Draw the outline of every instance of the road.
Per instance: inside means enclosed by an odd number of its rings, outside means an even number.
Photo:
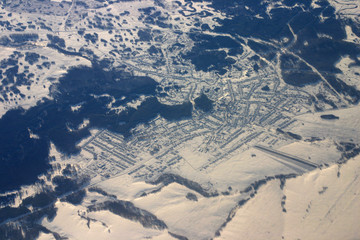
[[[316,164],[307,160],[302,159],[298,157],[282,152],[271,148],[259,145],[257,145],[253,147],[261,151],[279,158],[286,161],[297,165],[310,171],[314,169],[319,167],[320,166]]]

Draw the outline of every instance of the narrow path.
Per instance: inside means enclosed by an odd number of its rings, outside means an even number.
[[[71,15],[72,10],[76,4],[76,0],[72,0],[72,3],[66,14],[66,16],[62,24],[64,28],[64,31],[68,31],[67,30],[66,24],[68,20],[70,15]]]

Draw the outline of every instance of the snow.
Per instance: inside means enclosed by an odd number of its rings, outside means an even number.
[[[134,181],[134,180],[131,176],[127,175],[123,175],[116,177],[105,181],[98,184],[98,188],[99,187],[105,191],[115,195],[120,199],[125,200],[132,200],[138,197],[144,192],[149,192],[158,188],[158,187],[155,186],[141,181]]]
[[[14,51],[13,48],[5,47],[2,46],[0,49],[0,61],[1,61],[8,58],[13,52]]]
[[[150,211],[164,221],[168,226],[170,231],[186,236],[191,236],[191,239],[208,239],[212,237],[215,229],[219,227],[227,216],[227,215],[240,198],[239,193],[232,196],[221,196],[209,198],[205,198],[193,191],[183,186],[176,183],[173,183],[163,188],[160,192],[141,198],[135,199],[135,205]],[[198,201],[193,201],[186,199],[186,194],[190,192],[197,196]]]
[[[330,139],[338,141],[349,141],[350,138],[358,142],[360,139],[360,106],[356,106],[344,109],[330,110],[322,112],[313,113],[309,113],[297,116],[298,124],[290,130],[293,132],[299,134],[303,137],[311,138],[312,137],[317,137]],[[323,120],[320,116],[326,114],[333,114],[340,118],[336,120]]]
[[[40,139],[40,137],[36,134],[34,134],[28,127],[28,130],[30,138],[36,139]]]
[[[238,210],[234,218],[227,225],[224,232],[221,232],[221,236],[215,239],[222,240],[245,239],[261,239],[276,240],[281,239],[281,235],[283,230],[283,224],[284,226],[282,209],[280,204],[282,196],[279,186],[279,181],[275,180],[260,189],[256,197],[248,201],[245,206]]]
[[[267,176],[273,176],[279,174],[283,174],[296,173],[294,170],[279,162],[275,160],[268,155],[256,149],[252,148],[251,149],[233,157],[226,161],[220,164],[215,168],[208,173],[209,177],[214,184],[216,188],[224,189],[224,190],[230,186],[234,189],[241,191],[248,187],[252,183],[258,180],[263,179]]]
[[[297,238],[306,239],[356,239],[360,237],[360,233],[358,230],[360,226],[358,219],[360,219],[360,181],[359,177],[360,167],[360,156],[341,166],[339,171],[337,164],[322,170],[318,169],[299,178],[289,180],[286,184],[284,193],[287,197],[286,204],[289,214],[285,217],[289,223],[285,228],[285,237],[291,239]],[[300,227],[297,229],[293,229],[295,225]],[[340,177],[336,176],[340,170]]]
[[[99,174],[91,180],[91,186],[98,187],[122,200],[131,201],[137,206],[151,212],[168,225],[169,231],[195,239],[207,239],[211,238],[240,200],[249,196],[240,192],[256,181],[279,174],[303,173],[280,160],[252,147],[256,143],[250,142],[203,170],[203,166],[229,150],[232,143],[240,143],[244,136],[238,136],[226,147],[215,154],[220,145],[210,146],[206,142],[213,137],[221,137],[183,128],[183,130],[196,132],[200,135],[175,147],[168,155],[180,156],[179,162],[166,168],[165,173],[173,173],[198,183],[207,190],[220,192],[219,196],[207,198],[184,186],[176,183],[165,186],[161,184],[155,186],[144,182],[145,178],[130,176],[125,171],[107,180]],[[283,235],[287,239],[330,239],[334,237],[341,239],[359,238],[359,234],[355,230],[360,226],[352,221],[359,218],[358,190],[360,185],[357,176],[359,165],[350,161],[341,167],[339,179],[337,164],[325,169],[319,169],[287,181],[285,188],[281,190],[279,180],[270,181],[257,192],[254,198],[238,209],[234,218],[223,230],[220,239],[280,239]],[[312,107],[304,107],[301,98],[308,99],[307,95],[277,79],[272,81],[271,71],[265,81],[249,67],[218,78],[214,73],[194,72],[191,66],[184,65],[184,69],[191,71],[193,80],[184,85],[189,91],[160,100],[168,105],[192,99],[211,84],[221,87],[222,94],[212,96],[216,102],[215,111],[232,98],[227,82],[236,83],[245,94],[252,94],[248,101],[248,116],[258,117],[267,110],[256,96],[258,89],[266,84],[272,89],[284,89],[285,94],[298,94],[299,98],[293,102],[283,101],[289,106],[283,114],[291,118],[297,113],[297,122],[286,130],[302,135],[303,140],[297,141],[276,135],[273,127],[245,126],[246,136],[259,128],[264,131],[260,139],[270,138],[279,142],[271,146],[276,149],[319,164],[332,164],[342,156],[335,146],[338,141],[360,140],[360,108],[331,110],[319,113],[308,113]],[[138,55],[128,59],[116,53],[115,65],[125,64],[135,75],[142,76],[149,75],[161,84],[176,82],[168,68],[165,76],[171,80],[165,79],[160,68],[154,71],[152,59],[141,56],[151,44],[165,50],[176,41],[187,45],[179,54],[192,47],[193,43],[186,34],[180,36],[156,26],[149,26],[140,20],[140,8],[154,6],[153,0],[112,3],[103,8],[88,11],[88,18],[71,22],[75,24],[66,31],[57,31],[63,28],[64,16],[43,17],[55,24],[53,33],[66,40],[66,45],[78,50],[82,47],[88,48],[101,58],[110,57],[111,43],[116,34],[128,39],[122,43],[139,51]],[[57,216],[51,221],[43,218],[42,225],[70,239],[171,239],[169,232],[143,228],[139,223],[130,221],[106,211],[87,212],[86,207],[94,200],[101,202],[105,197],[96,193],[89,193],[82,204],[77,206],[63,202],[56,202]],[[48,78],[59,79],[71,66],[92,65],[87,59],[67,56],[46,47],[48,31],[39,29],[40,38],[32,50],[57,62],[49,69],[37,70],[35,66],[30,66],[30,72],[36,72],[39,81],[29,87],[20,85],[19,90],[27,96],[16,105],[11,101],[0,106],[0,117],[8,110],[18,106],[28,109],[44,98],[50,98],[50,87],[56,83]],[[180,9],[186,14],[194,9],[197,13],[206,10],[215,15],[200,19],[212,28],[220,23],[215,19],[227,17],[211,9],[210,3],[194,2],[192,7],[183,0],[181,8],[174,2],[164,2],[165,8],[155,7],[165,15],[170,14],[169,23],[185,33],[192,30],[196,14],[186,17],[181,14]],[[64,157],[52,144],[50,156],[56,156],[52,163],[61,166],[53,174],[59,174],[61,167],[69,163],[90,172],[86,167],[95,162],[92,154],[82,152],[78,156]],[[126,20],[111,33],[107,30],[89,29],[85,20],[93,20],[94,16],[112,14],[117,16],[125,10],[131,13],[127,16],[121,16],[121,21]],[[352,66],[353,60],[344,55],[335,66],[343,72],[338,77],[348,84],[359,88],[358,78],[359,68]],[[161,43],[153,41],[136,45],[136,31],[143,28],[159,29],[165,40]],[[156,162],[170,160],[158,158],[145,151],[153,147],[152,143],[145,146],[137,156],[146,167],[160,169]],[[108,42],[106,46],[102,41],[92,46],[79,36],[74,29],[86,28],[86,33],[96,33]],[[301,88],[304,92],[314,95],[320,92],[330,93],[325,82]],[[118,108],[119,112],[129,107],[137,108],[147,97],[141,96],[136,100]],[[330,1],[335,5],[338,13],[353,13],[340,4],[346,0]],[[348,42],[360,43],[349,26],[345,26]],[[237,57],[238,63],[255,54],[248,46],[244,46],[245,54]],[[319,117],[323,114],[333,114],[339,116],[340,120],[324,120]],[[28,191],[23,196],[34,195],[38,189],[27,185],[22,191]],[[12,54],[13,48],[0,48],[1,58]],[[268,12],[279,6],[280,2],[271,2],[268,6]],[[85,118],[83,123],[72,130],[77,130],[88,126],[89,120]],[[186,198],[187,193],[195,194],[199,201],[192,201]],[[38,239],[52,239],[52,235],[42,233]],[[244,83],[253,78],[255,94],[251,93],[253,86]],[[320,137],[320,141],[310,142],[303,141],[312,137]],[[154,137],[154,142],[160,146],[167,143]],[[146,132],[147,126],[137,126],[138,132]],[[70,107],[75,112],[81,108],[82,103]],[[285,206],[287,213],[283,212],[281,202],[286,195]],[[166,121],[153,123],[160,128],[166,125]],[[91,129],[92,137],[102,130]],[[164,172],[153,170],[154,178]],[[330,94],[329,99],[339,102],[335,95]],[[85,144],[91,137],[81,141],[79,145]],[[86,217],[93,218],[89,227]],[[212,79],[201,84],[199,79]],[[19,21],[19,14],[14,14],[14,19]],[[20,204],[20,199],[16,199],[15,207]],[[35,134],[29,132],[30,137],[37,138]],[[111,19],[115,25],[121,22]],[[234,133],[231,129],[223,134]],[[236,101],[244,96],[237,95]],[[194,110],[194,117],[200,114]],[[316,8],[317,4],[313,1],[312,6]],[[284,37],[283,42],[290,41]],[[257,115],[259,108],[262,113]],[[70,10],[66,19],[71,15]]]
[[[211,156],[211,154],[203,151],[199,151],[198,146],[204,141],[203,136],[199,136],[187,142],[178,150],[180,155],[182,156],[187,163],[191,165],[194,169],[198,169],[199,168],[208,161],[208,160]]]
[[[336,13],[342,17],[348,18],[352,18],[356,20],[358,15],[358,4],[359,4],[358,0],[330,0],[328,1],[335,9]]]
[[[280,189],[279,180],[274,180],[259,189],[258,194],[237,211],[233,219],[226,226],[218,239],[325,239],[360,239],[360,224],[358,220],[360,219],[360,155],[354,159],[350,160],[342,166],[334,165],[324,169],[318,169],[293,179],[288,179],[283,190]],[[284,195],[286,197],[284,206],[287,213],[282,211],[281,204]]]
[[[116,215],[108,211],[87,212],[85,207],[79,205],[77,206],[64,202],[58,202],[54,205],[58,209],[56,217],[51,222],[46,218],[42,220],[41,224],[50,230],[70,239],[79,240],[85,239],[89,240],[108,239],[126,239],[131,240],[146,239],[154,237],[159,237],[159,239],[173,239],[167,232],[149,228],[145,228],[139,223],[131,221]],[[91,218],[89,225],[86,217]]]
[[[78,103],[80,104],[77,104],[73,106],[71,106],[71,110],[72,112],[76,112],[80,110],[82,106],[83,103]]]
[[[286,207],[291,214],[286,218],[291,222],[285,230],[285,236],[289,238],[316,239],[356,239],[360,237],[359,229],[360,225],[358,221],[360,218],[360,181],[359,177],[360,169],[360,156],[341,166],[340,171],[336,164],[326,169],[321,170],[319,169],[302,177],[288,181],[284,192],[287,196]],[[298,226],[304,231],[289,231],[292,226]],[[340,175],[338,178],[338,170]]]
[[[55,240],[54,236],[51,234],[50,233],[48,234],[42,232],[39,236],[38,239],[39,240]]]
[[[342,71],[340,72],[342,73],[336,74],[338,78],[339,78],[347,84],[351,86],[355,86],[357,88],[355,89],[360,89],[360,84],[358,80],[358,75],[360,72],[360,67],[355,65],[355,61],[348,56],[343,56],[337,63],[335,66]]]
[[[345,26],[345,29],[347,37],[346,41],[352,42],[358,44],[359,44],[360,40],[358,36],[356,36],[356,35],[352,30],[351,26]]]
[[[140,97],[132,101],[127,103],[127,106],[132,108],[137,109],[146,98],[146,96],[142,95]]]
[[[3,102],[0,106],[0,117],[5,114],[8,110],[21,107],[26,110],[38,104],[45,98],[51,99],[50,92],[50,87],[54,85],[57,82],[50,79],[57,79],[65,74],[67,69],[76,66],[90,66],[91,62],[83,58],[76,58],[64,55],[52,49],[46,48],[42,46],[38,46],[30,51],[35,52],[42,56],[46,56],[49,62],[54,61],[56,65],[51,65],[48,70],[46,67],[40,70],[36,67],[36,64],[32,65],[26,64],[24,60],[19,59],[19,63],[25,66],[29,66],[29,71],[35,74],[34,79],[39,79],[35,81],[31,81],[31,86],[23,85],[17,86],[20,92],[26,96],[23,98],[15,96],[13,101],[9,101]],[[24,54],[29,51],[12,48],[8,48],[0,47],[0,54],[7,57],[15,50]],[[39,34],[40,40],[41,41],[41,37],[45,38],[45,36]],[[20,64],[19,70],[23,72],[22,67]],[[8,96],[11,100],[12,96],[8,95]]]
[[[311,142],[296,142],[280,147],[279,150],[286,153],[293,155],[320,165],[326,163],[333,163],[337,161],[341,158],[341,152],[338,151],[333,141],[327,140],[321,140],[323,141]]]

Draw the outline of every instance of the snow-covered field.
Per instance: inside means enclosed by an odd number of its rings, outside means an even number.
[[[360,157],[357,157],[340,166],[336,164],[324,169],[318,169],[293,179],[287,180],[284,189],[280,188],[279,180],[275,180],[270,182],[259,190],[257,195],[236,212],[234,217],[221,232],[221,236],[215,239],[307,239],[315,240],[319,239],[360,239],[360,233],[359,231],[360,225],[359,221],[360,217]]]
[[[143,226],[139,223],[134,222],[118,216],[108,211],[103,211],[87,213],[86,208],[80,206],[76,206],[66,203],[59,202],[55,205],[58,210],[56,217],[51,221],[44,219],[41,224],[50,230],[58,233],[62,236],[66,237],[69,239],[79,240],[84,239],[94,240],[103,239],[127,239],[131,240],[144,239],[175,239],[170,236],[166,230],[164,231],[153,229],[143,228]],[[54,239],[53,236],[46,235],[48,236],[40,236],[40,239]],[[87,218],[92,220],[85,219]]]
[[[315,137],[324,138],[335,141],[349,141],[349,139],[353,139],[354,142],[358,142],[360,139],[360,106],[356,106],[342,109],[332,110],[321,112],[304,114],[296,117],[298,124],[292,128],[292,132],[298,133],[305,137]],[[332,114],[339,117],[339,119],[329,120],[325,120],[321,118],[321,115],[326,115],[328,114]]]

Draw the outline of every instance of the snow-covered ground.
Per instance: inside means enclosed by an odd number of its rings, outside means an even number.
[[[148,228],[144,228],[140,223],[134,222],[118,216],[108,211],[100,211],[87,213],[86,209],[82,206],[75,206],[71,204],[62,202],[57,202],[54,206],[58,209],[56,217],[51,221],[44,219],[41,224],[52,231],[60,234],[60,235],[69,239],[79,240],[86,239],[90,240],[107,239],[127,239],[131,240],[146,239],[175,239],[170,236],[166,230],[165,231]],[[89,218],[93,220],[85,219]]]
[[[359,227],[360,209],[360,158],[359,156],[341,165],[333,164],[326,168],[317,169],[295,178],[287,179],[283,188],[279,180],[271,180],[261,187],[254,196],[243,205],[234,209],[238,201],[248,198],[247,194],[242,194],[237,191],[230,191],[230,195],[223,195],[207,198],[192,190],[176,182],[164,187],[138,182],[134,182],[126,175],[104,181],[96,186],[120,199],[133,202],[136,207],[149,211],[167,224],[168,230],[160,230],[149,228],[144,228],[140,223],[128,220],[105,210],[93,212],[87,211],[87,206],[91,205],[96,201],[103,201],[107,198],[95,192],[88,192],[81,205],[75,205],[65,202],[58,201],[54,206],[58,209],[56,216],[53,220],[43,219],[41,224],[50,230],[70,239],[145,239],[151,237],[155,239],[172,239],[168,232],[174,233],[194,239],[209,239],[213,237],[216,229],[220,229],[220,236],[214,239],[335,239],[356,239],[360,237]],[[219,228],[232,210],[234,214],[224,228]],[[189,193],[196,195],[197,201],[191,200],[186,197]],[[42,234],[39,239],[53,239],[50,235]],[[232,177],[239,182],[244,181],[229,171]],[[260,157],[262,152],[256,152]]]
[[[335,9],[337,13],[338,14],[342,17],[352,18],[356,20],[358,19],[358,10],[359,4],[358,0],[329,0],[329,2]]]
[[[348,108],[333,110],[324,111],[324,112],[309,113],[297,116],[298,124],[291,129],[294,133],[297,133],[304,137],[308,137],[309,138],[313,137],[326,138],[330,140],[337,141],[348,141],[352,138],[354,142],[359,142],[360,138],[360,106],[356,105],[356,106]],[[328,114],[332,114],[339,117],[339,119],[327,120],[322,119],[320,115],[326,115]]]
[[[66,165],[75,167],[80,175],[89,175],[91,179],[84,200],[77,205],[59,200],[55,201],[56,215],[53,219],[43,218],[38,222],[49,230],[69,239],[173,239],[176,234],[192,239],[211,239],[219,229],[219,239],[360,239],[359,179],[360,157],[345,162],[339,146],[342,142],[358,144],[360,140],[360,106],[350,104],[349,96],[339,94],[323,79],[319,83],[298,87],[287,84],[282,80],[280,61],[266,59],[247,45],[249,38],[238,36],[230,38],[240,42],[245,52],[232,57],[236,62],[223,77],[214,71],[197,71],[190,59],[181,58],[197,43],[188,36],[195,33],[210,37],[228,35],[201,29],[201,24],[208,24],[210,29],[218,26],[225,15],[215,10],[207,2],[169,1],[133,1],[107,2],[100,7],[85,11],[75,0],[51,0],[55,4],[62,4],[69,10],[61,16],[44,16],[41,20],[36,13],[19,14],[1,10],[14,25],[18,22],[37,21],[46,23],[53,29],[26,29],[24,33],[39,33],[39,40],[25,47],[0,47],[0,61],[7,58],[15,51],[22,53],[33,51],[54,62],[50,67],[41,69],[19,58],[19,72],[24,71],[25,64],[36,75],[29,85],[16,86],[25,98],[9,95],[10,100],[0,104],[0,117],[8,111],[17,107],[28,109],[45,98],[51,98],[51,91],[57,80],[72,66],[91,66],[92,53],[100,60],[109,60],[113,66],[136,76],[146,76],[154,79],[164,91],[162,96],[155,95],[161,103],[172,105],[187,102],[194,104],[196,97],[205,92],[214,100],[214,110],[206,113],[194,107],[192,111],[193,118],[170,122],[160,115],[150,122],[136,126],[131,137],[125,139],[122,135],[103,129],[90,129],[91,135],[79,143],[80,153],[74,156],[64,156],[51,143],[50,152],[51,164],[57,167],[47,176],[40,176],[42,184],[22,187],[12,206],[19,207],[23,199],[41,191],[44,186],[53,190],[52,178],[61,174]],[[111,199],[132,202],[137,208],[150,212],[167,225],[167,229],[161,230],[142,226],[138,221],[125,218],[106,210],[89,211],[88,206]],[[360,69],[350,57],[346,55],[340,57],[335,66],[342,71],[335,76],[349,85],[360,89],[358,78]],[[49,33],[64,39],[66,43],[64,50],[79,53],[82,48],[85,57],[65,55],[47,46]],[[118,106],[118,100],[107,94],[113,101],[106,107],[119,113],[130,108],[137,109],[149,97],[140,95],[132,101]],[[290,160],[261,150],[256,146],[264,146],[312,163],[319,167],[311,171]],[[358,1],[331,1],[339,16],[353,17]],[[150,184],[165,173],[183,178],[178,182]],[[144,18],[155,13],[172,27],[167,28],[152,24]],[[344,26],[347,36],[347,43],[360,44],[359,39],[349,26]],[[91,118],[84,118],[81,124],[67,128],[69,132],[87,128]],[[148,41],[139,40],[139,30],[148,30],[152,39]],[[268,14],[281,7],[281,0],[267,5]],[[253,65],[256,57],[267,63],[255,72]],[[88,191],[94,186],[108,193],[111,197]],[[281,41],[271,40],[269,45],[286,44],[290,40],[284,37]],[[320,117],[325,114],[333,114],[340,119],[327,120]],[[84,101],[70,107],[73,112],[80,111]],[[38,239],[54,239],[52,234],[41,233]],[[113,24],[111,28],[95,26],[99,22]],[[87,34],[100,38],[93,42],[83,37]],[[2,27],[0,36],[8,36],[11,32]],[[319,38],[333,39],[329,34],[318,34]],[[318,94],[323,94],[328,101],[318,101]],[[150,53],[150,47],[155,47],[159,53]],[[255,184],[260,181],[265,184],[258,189]],[[291,138],[289,132],[296,134],[301,138]],[[334,107],[329,102],[343,108],[327,110]],[[315,113],[316,106],[325,111]],[[29,131],[30,138],[39,137]],[[155,64],[157,60],[163,60],[164,64]],[[313,1],[313,8],[321,7]],[[284,177],[295,177],[287,179],[283,187]],[[342,165],[337,165],[340,159],[344,160]],[[189,182],[197,187],[186,186]],[[248,199],[244,205],[238,203]],[[262,18],[258,13],[254,18]]]
[[[28,85],[23,85],[17,86],[18,90],[26,97],[18,97],[16,94],[14,97],[10,97],[10,92],[8,97],[14,100],[2,102],[0,105],[0,117],[10,110],[15,108],[20,107],[26,110],[36,105],[44,99],[51,99],[50,87],[56,84],[56,80],[65,74],[69,68],[76,66],[90,66],[91,62],[83,58],[75,58],[60,53],[52,49],[39,47],[31,50],[55,63],[50,65],[49,69],[45,68],[39,70],[36,66],[36,64],[32,65],[27,64],[24,59],[20,59],[19,64],[19,71],[24,71],[23,66],[28,66],[29,71],[34,74],[34,80]],[[4,59],[15,51],[20,51],[13,48],[6,48],[0,47],[0,53]],[[21,53],[24,54],[29,51],[20,50]]]
[[[275,180],[270,182],[259,190],[257,195],[236,212],[234,217],[221,232],[221,236],[215,239],[312,239],[360,239],[360,233],[359,231],[360,225],[359,221],[360,217],[360,157],[356,157],[355,159],[349,160],[346,164],[339,166],[335,164],[326,169],[318,169],[293,179],[287,179],[284,189],[280,188],[279,180]]]

